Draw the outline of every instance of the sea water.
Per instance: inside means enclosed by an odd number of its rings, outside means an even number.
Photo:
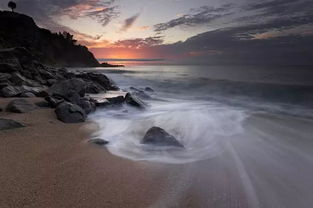
[[[135,161],[144,161],[149,164],[182,165],[175,173],[175,179],[170,180],[171,187],[150,207],[171,207],[183,198],[183,192],[196,186],[199,207],[238,207],[230,201],[246,198],[248,205],[243,207],[302,207],[313,207],[313,109],[313,72],[312,67],[258,66],[134,66],[114,69],[106,68],[79,69],[89,71],[94,70],[102,72],[112,79],[122,90],[136,92],[140,91],[141,98],[147,105],[146,109],[142,110],[126,105],[120,107],[99,109],[88,118],[100,126],[93,136],[110,142],[106,147],[112,154]],[[147,130],[154,126],[161,127],[176,138],[186,148],[177,150],[150,148],[140,143]],[[229,177],[226,182],[222,179],[224,175]],[[243,190],[245,197],[239,195]],[[235,187],[235,192],[229,187]]]

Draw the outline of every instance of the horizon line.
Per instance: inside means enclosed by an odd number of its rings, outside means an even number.
[[[143,61],[141,62],[148,61],[146,62],[153,61],[164,61],[167,59],[111,59],[101,58],[97,58],[98,61],[140,61],[138,62]]]

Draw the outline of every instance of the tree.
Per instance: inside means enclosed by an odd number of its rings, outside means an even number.
[[[11,1],[8,3],[8,7],[12,9],[12,12],[14,12],[14,10],[17,6],[15,2]]]

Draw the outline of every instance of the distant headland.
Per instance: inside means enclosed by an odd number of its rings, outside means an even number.
[[[50,30],[38,27],[33,19],[26,15],[9,11],[0,11],[0,49],[8,48],[23,47],[27,49],[41,62],[48,65],[67,67],[121,67],[121,65],[112,65],[105,62],[105,63],[100,64],[93,54],[89,51],[87,47],[79,44],[70,33],[66,32],[53,33]]]

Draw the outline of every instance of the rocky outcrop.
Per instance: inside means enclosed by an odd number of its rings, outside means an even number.
[[[57,107],[55,110],[55,111],[57,118],[65,123],[77,123],[84,122],[86,119],[86,114],[84,110],[80,107],[77,105],[68,102],[64,102],[57,106]]]
[[[157,127],[151,127],[147,132],[141,142],[142,144],[146,144],[158,146],[169,146],[180,147],[180,148],[184,147],[181,143],[177,141],[175,137],[166,132],[164,129]]]
[[[10,112],[19,113],[26,113],[31,111],[35,109],[35,106],[33,104],[28,101],[24,99],[17,99],[12,101],[11,101],[7,106],[6,110]]]
[[[12,129],[25,127],[24,125],[20,123],[13,120],[9,119],[0,118],[0,130],[7,130]]]
[[[31,17],[14,12],[0,11],[0,48],[18,47],[22,46],[29,49],[42,62],[50,65],[69,66],[89,66],[91,67],[100,66],[99,62],[94,57],[92,53],[88,51],[87,47],[77,44],[72,35],[68,33],[53,33],[46,29],[39,28]]]

